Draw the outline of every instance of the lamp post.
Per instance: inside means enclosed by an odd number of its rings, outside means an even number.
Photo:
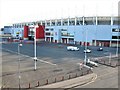
[[[19,57],[18,62],[18,72],[19,84],[19,90],[20,90],[21,86],[20,85],[20,81],[21,77],[20,72],[20,48],[22,45],[20,42],[18,45],[18,56],[19,54],[18,59]]]
[[[87,58],[87,29],[86,31],[86,36],[85,34],[86,38],[85,49],[85,56],[84,63],[86,66]]]
[[[37,53],[36,50],[36,28],[39,26],[35,26],[34,29],[34,68],[35,72],[37,67],[36,66],[37,57],[36,54]]]
[[[117,36],[117,44],[116,51],[116,55],[118,58],[118,53],[119,41],[119,29],[117,29],[117,33],[118,31]]]
[[[111,52],[109,55],[109,65],[111,62]]]

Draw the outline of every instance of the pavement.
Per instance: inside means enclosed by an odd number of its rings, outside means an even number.
[[[85,76],[79,77],[73,79],[67,80],[60,82],[59,82],[52,84],[47,85],[39,87],[37,88],[72,88],[77,86],[86,84],[94,81],[97,77],[98,76],[94,73],[86,75]]]
[[[70,90],[73,88],[82,88],[80,89],[85,88],[118,88],[118,70],[117,66],[116,68],[109,67],[104,65],[99,65],[99,67],[93,69],[93,72],[95,73],[90,74],[80,77],[79,77],[72,79],[56,83],[43,86],[37,88],[44,88],[42,89],[47,88],[62,88]]]
[[[20,73],[21,77],[20,82],[21,88],[28,88],[30,83],[30,88],[35,88],[38,84],[38,80],[40,83],[39,87],[40,86],[45,85],[47,80],[49,81],[48,84],[54,83],[56,77],[56,82],[64,81],[62,79],[63,76],[65,81],[69,79],[69,74],[71,79],[75,77],[76,77],[76,73],[77,75],[77,77],[82,77],[81,74],[84,73],[84,75],[88,74],[88,69],[87,68],[83,68],[82,70],[77,69],[80,67],[75,66],[72,62],[68,63],[67,62],[63,64],[59,65],[54,65],[51,63],[47,63],[47,62],[42,60],[38,60],[37,65],[37,69],[38,70],[34,71],[34,62],[32,58],[25,55],[20,55]],[[10,51],[3,50],[2,55],[2,80],[3,88],[18,88],[18,60],[18,56],[16,52],[12,52],[12,50],[10,54]],[[90,74],[91,72],[91,71],[89,72]]]
[[[118,72],[119,68],[117,67],[115,68],[103,65],[99,65],[99,67],[93,69],[93,72],[97,74],[97,77],[95,81],[91,83],[85,85],[74,87],[77,88],[82,88],[80,89],[85,88],[108,88],[112,90],[114,90],[115,87],[116,89],[117,90],[118,90],[117,87],[118,89],[119,84],[118,79],[119,81],[119,75],[118,77],[119,73],[119,70]]]

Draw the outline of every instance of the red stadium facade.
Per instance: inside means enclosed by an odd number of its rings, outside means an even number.
[[[46,38],[45,37],[44,29],[45,27],[41,25],[37,25],[39,26],[36,28],[36,39],[38,40]]]
[[[28,40],[30,32],[33,31],[34,33],[36,29],[36,35],[35,33],[37,41],[42,40],[45,38],[45,31],[44,33],[45,26],[41,25],[39,25],[36,27],[34,27],[31,31],[28,25],[27,27],[25,24],[24,29],[24,40]]]
[[[29,27],[25,25],[24,28],[24,40],[28,40]]]

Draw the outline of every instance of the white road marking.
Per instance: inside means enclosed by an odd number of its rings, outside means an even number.
[[[101,79],[99,78],[104,77],[110,75],[108,74],[112,74],[117,72],[119,71],[115,71],[113,72],[109,72],[98,76],[96,73],[96,75],[91,81],[83,85],[81,85],[81,87],[85,86],[91,83],[95,82],[95,80],[99,80]],[[97,79],[97,78],[98,78],[99,79]]]
[[[49,62],[39,59],[37,59],[38,61],[46,63],[52,65],[56,65],[58,64],[54,64],[50,62]],[[8,49],[2,48],[3,49],[10,52],[18,54],[19,53]],[[20,55],[31,58],[33,59],[34,58],[27,55],[20,54]]]
[[[110,75],[108,74],[118,73],[118,71],[111,71],[113,72],[108,72],[104,74],[98,76],[98,78],[104,77]]]
[[[96,73],[95,77],[93,77],[91,81],[83,85],[80,86],[82,87],[94,82],[97,78],[97,74]]]

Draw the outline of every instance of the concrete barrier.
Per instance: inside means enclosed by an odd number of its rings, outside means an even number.
[[[30,90],[31,87],[30,86],[30,82],[28,87]]]
[[[95,79],[96,75],[95,73],[91,73],[93,74],[84,75],[84,76],[71,79],[59,82],[51,84],[38,87],[36,88],[70,88],[74,87],[78,85],[82,85],[92,81],[94,77]]]
[[[38,80],[38,85],[36,86],[39,86],[40,85]]]

